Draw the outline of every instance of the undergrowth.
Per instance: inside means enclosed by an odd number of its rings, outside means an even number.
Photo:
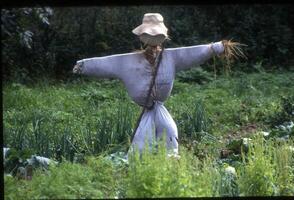
[[[15,154],[15,161],[24,156],[29,157],[28,153],[48,157],[56,160],[59,152],[64,160],[57,166],[51,166],[49,172],[35,171],[32,181],[19,180],[8,175],[4,175],[6,199],[61,198],[98,198],[155,197],[254,196],[294,195],[293,174],[293,129],[286,132],[291,138],[279,140],[275,137],[263,138],[257,134],[262,130],[271,132],[275,136],[280,136],[281,131],[277,127],[283,122],[293,121],[293,103],[294,79],[293,73],[263,73],[254,74],[235,73],[232,77],[219,77],[204,85],[175,81],[173,93],[165,104],[178,126],[181,159],[167,157],[163,147],[156,153],[147,151],[141,160],[138,156],[130,158],[128,166],[115,166],[102,156],[119,151],[125,151],[130,144],[129,139],[140,109],[130,99],[120,81],[86,81],[82,79],[74,83],[42,84],[32,86],[17,84],[5,84],[3,90],[3,132],[4,146],[26,152]],[[235,137],[245,133],[251,134],[252,140],[247,153],[242,153],[242,158],[233,163],[219,158],[219,150],[226,145],[227,136]],[[227,175],[226,168],[229,164],[236,168],[236,175]],[[245,128],[249,125],[254,125],[255,130],[250,132]],[[9,173],[12,169],[6,168],[5,173]],[[77,162],[82,158],[83,162]]]
[[[164,143],[159,143],[156,149],[145,151],[141,155],[136,151],[129,155],[128,165],[115,165],[109,160],[103,156],[95,157],[87,157],[85,163],[76,163],[64,162],[56,166],[50,166],[49,171],[36,171],[31,181],[18,180],[10,176],[5,175],[5,199],[62,198],[139,198],[166,197],[216,197],[239,196],[290,196],[294,195],[294,189],[293,148],[293,141],[290,141],[281,143],[276,140],[266,140],[260,133],[256,133],[250,142],[248,154],[242,153],[243,159],[237,167],[235,173],[227,170],[228,164],[219,162],[220,159],[209,153],[205,158],[200,159],[185,148],[181,148],[180,154],[180,158],[167,155],[166,149]]]

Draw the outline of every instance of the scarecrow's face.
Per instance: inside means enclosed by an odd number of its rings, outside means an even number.
[[[161,45],[166,38],[165,35],[161,34],[155,35],[154,36],[144,33],[140,35],[139,38],[143,43],[148,45],[151,46],[157,46]]]

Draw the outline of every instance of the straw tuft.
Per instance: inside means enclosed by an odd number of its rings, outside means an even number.
[[[240,42],[234,42],[231,40],[224,40],[222,41],[224,48],[224,53],[221,57],[222,59],[226,61],[225,70],[227,74],[231,71],[231,65],[234,60],[239,60],[239,58],[242,58],[247,59],[247,58],[244,52],[243,47],[246,47],[247,45],[239,43]]]

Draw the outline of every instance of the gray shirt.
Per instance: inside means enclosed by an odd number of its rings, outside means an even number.
[[[149,62],[145,58],[143,52],[136,52],[132,53],[120,54],[110,56],[89,58],[77,61],[77,62],[81,67],[81,73],[87,75],[99,78],[118,78],[123,82],[131,99],[138,104],[142,106],[145,104],[149,87],[152,77],[152,70]],[[150,99],[147,106],[151,106],[153,101],[159,101],[164,102],[170,95],[175,77],[176,72],[183,70],[188,69],[194,65],[198,65],[203,63],[213,56],[215,54],[219,55],[219,54],[223,53],[224,49],[222,42],[216,42],[216,43],[186,47],[174,48],[168,48],[164,50],[158,72],[155,82],[156,92]]]

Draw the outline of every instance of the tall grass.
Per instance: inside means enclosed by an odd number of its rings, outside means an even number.
[[[24,181],[19,181],[12,177],[5,176],[5,199],[56,199],[69,199],[100,198],[114,198],[116,195],[115,187],[117,187],[114,175],[114,169],[109,160],[98,158],[89,158],[87,161],[87,166],[79,164],[64,162],[58,166],[50,166],[50,172],[46,173],[40,171],[36,171],[33,178],[30,182]]]
[[[40,155],[54,157],[57,149],[61,148],[63,156],[68,159],[73,158],[73,154],[84,152],[90,154],[97,154],[106,150],[112,152],[125,149],[129,144],[129,139],[140,108],[132,102],[128,96],[123,85],[117,81],[81,81],[74,84],[54,84],[48,85],[44,83],[37,86],[29,86],[18,84],[11,84],[5,85],[3,92],[4,145],[18,149],[30,148]],[[262,123],[277,111],[280,101],[280,95],[287,96],[290,90],[294,88],[292,74],[271,74],[263,73],[231,78],[220,78],[204,86],[175,82],[174,90],[166,105],[178,125],[180,139],[187,137],[199,142],[203,137],[210,138],[213,142],[213,136],[220,136],[243,125],[250,123]]]
[[[68,159],[72,158],[74,153],[79,153],[83,152],[91,154],[95,154],[100,153],[106,150],[113,151],[113,147],[118,147],[118,144],[122,144],[120,149],[123,149],[128,143],[129,136],[132,132],[132,128],[137,107],[130,103],[129,99],[126,99],[126,94],[118,91],[117,96],[108,96],[109,91],[105,89],[101,91],[93,86],[100,86],[95,83],[87,85],[77,86],[61,85],[58,89],[55,86],[47,87],[42,86],[33,88],[17,84],[8,85],[4,94],[4,108],[5,112],[4,119],[4,145],[15,148],[19,150],[29,148],[35,151],[37,154],[49,157],[54,157],[58,148],[61,148],[64,157]],[[82,86],[89,87],[90,93]],[[86,91],[77,93],[82,89]]]
[[[204,105],[203,100],[200,99],[195,101],[192,105],[188,105],[186,109],[182,114],[181,119],[178,123],[181,127],[183,127],[182,131],[187,137],[199,140],[203,137],[204,133],[208,131],[209,125],[209,120],[206,113]]]
[[[294,143],[292,141],[286,142],[281,144],[279,141],[274,140],[270,140],[266,141],[263,137],[262,134],[258,134],[253,141],[249,146],[249,151],[247,156],[243,155],[243,165],[240,166],[239,172],[240,174],[237,182],[240,188],[240,196],[257,196],[294,195],[293,185],[294,181],[293,170],[294,170],[293,159],[293,151],[289,150],[289,145]]]
[[[225,142],[224,137],[231,133],[240,133],[240,127],[252,123],[266,130],[272,128],[268,120],[275,116],[274,123],[287,119],[291,119],[287,109],[287,115],[280,114],[281,96],[289,97],[294,89],[293,73],[287,73],[275,74],[263,73],[261,74],[250,74],[245,77],[219,78],[208,84],[201,86],[197,84],[187,84],[176,81],[172,95],[165,104],[178,125],[180,140],[180,159],[165,156],[167,151],[163,143],[156,152],[145,152],[142,158],[137,155],[130,157],[128,166],[117,166],[107,162],[105,158],[85,158],[83,164],[71,164],[66,161],[60,166],[52,167],[48,173],[36,172],[31,182],[20,181],[5,175],[5,195],[7,199],[31,198],[85,198],[130,197],[172,197],[251,196],[294,195],[293,140],[292,135],[288,141],[279,141],[273,138],[266,140],[257,134],[249,145],[249,152],[242,155],[243,160],[236,162],[236,176],[227,174],[225,168],[230,163],[219,159],[219,150]],[[57,150],[61,149],[62,155],[67,160],[76,160],[78,155],[103,155],[118,151],[123,151],[130,145],[129,140],[136,118],[139,113],[139,107],[131,102],[122,84],[115,81],[96,82],[92,81],[86,82],[32,86],[13,84],[5,85],[3,92],[3,126],[4,146],[15,148],[19,150],[29,149],[34,153],[56,159]],[[292,98],[288,98],[287,108],[292,104]]]
[[[293,196],[294,194],[294,161],[293,140],[289,142],[282,142],[282,144],[279,142],[275,144],[273,151],[274,153],[273,158],[276,162],[275,163],[275,182],[277,183],[276,192],[278,194],[281,196]]]
[[[144,151],[143,155],[140,157],[137,151],[129,157],[129,161],[128,176],[126,180],[126,196],[132,198],[136,197],[141,198],[164,197],[184,197],[213,196],[217,195],[215,188],[219,174],[218,170],[213,165],[214,159],[210,157],[202,161],[192,154],[191,154],[184,148],[181,149],[181,158],[171,157],[167,156],[165,145],[165,143],[160,142],[157,149],[152,151]]]
[[[209,152],[206,157],[201,159],[183,146],[180,150],[180,158],[168,156],[164,140],[158,142],[157,148],[145,150],[140,157],[138,150],[129,155],[128,165],[116,165],[104,157],[86,157],[84,164],[80,164],[65,162],[59,165],[50,167],[50,171],[46,172],[39,171],[35,172],[32,181],[22,181],[9,176],[5,176],[5,199],[57,198],[141,198],[164,197],[221,197],[244,196],[294,196],[293,188],[294,178],[293,151],[289,145],[293,145],[293,141],[282,142],[275,140],[265,140],[259,133],[250,141],[248,154],[243,154],[243,161],[236,166],[236,174],[226,172],[228,164],[219,162],[219,158]]]

